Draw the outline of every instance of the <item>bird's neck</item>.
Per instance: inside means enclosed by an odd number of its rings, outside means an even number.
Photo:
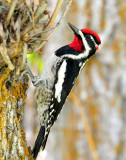
[[[80,39],[75,35],[74,39],[72,43],[71,43],[67,45],[72,48],[76,51],[79,52],[83,52],[84,50],[83,42],[80,40],[82,39]]]

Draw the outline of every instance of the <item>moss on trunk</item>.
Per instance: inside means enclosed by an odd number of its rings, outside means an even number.
[[[5,67],[1,70],[0,75],[0,155],[2,159],[33,159],[31,156],[31,152],[29,148],[27,146],[25,138],[25,134],[22,128],[21,127],[21,121],[23,118],[24,109],[24,105],[26,97],[26,92],[28,85],[26,76],[22,81],[17,82],[14,80],[15,75],[14,71],[11,71],[7,68]]]

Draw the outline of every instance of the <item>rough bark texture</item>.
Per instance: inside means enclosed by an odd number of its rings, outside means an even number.
[[[0,80],[0,160],[1,158],[4,159],[32,159],[30,152],[30,151],[27,146],[25,139],[25,134],[22,128],[21,127],[20,123],[23,117],[24,107],[23,107],[25,102],[27,85],[27,78],[24,79],[24,81],[16,82],[15,83],[14,76],[15,75],[14,71],[10,71],[8,68],[4,67],[5,68],[1,69]]]
[[[42,37],[44,36],[42,32],[47,24],[49,17],[45,10],[47,5],[47,1],[43,1],[35,8],[31,9],[31,6],[29,6],[23,1],[12,0],[14,1],[9,5],[0,1],[0,60],[0,159],[8,160],[13,159],[28,160],[26,159],[32,160],[31,149],[27,145],[25,137],[25,133],[21,127],[21,122],[23,118],[24,109],[24,105],[26,97],[26,92],[28,85],[28,80],[26,76],[20,81],[16,81],[21,72],[19,72],[25,68],[26,54],[34,51],[34,49],[39,46],[42,42]]]
[[[51,37],[57,29],[63,18],[68,10],[72,0],[68,0],[66,7],[59,21],[53,29],[50,35],[46,39],[45,37],[50,30],[53,24],[62,5],[63,0],[58,0],[56,7],[50,20],[49,15],[46,9],[47,5],[47,0],[32,1],[30,4],[28,1],[20,0],[14,0],[9,3],[6,1],[0,1],[0,160],[2,159],[6,160],[11,159],[27,160],[28,159],[32,160],[31,151],[28,147],[26,143],[25,134],[22,128],[20,123],[23,118],[24,106],[25,101],[26,97],[26,92],[28,85],[28,80],[26,76],[20,81],[16,81],[21,74],[21,71],[25,69],[26,55],[29,53],[38,52],[42,51],[40,50]]]

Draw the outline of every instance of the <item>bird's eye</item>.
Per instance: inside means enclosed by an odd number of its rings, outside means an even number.
[[[86,35],[86,38],[89,39],[90,39],[90,35]]]

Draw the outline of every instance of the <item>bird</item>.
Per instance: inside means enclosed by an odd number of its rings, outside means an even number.
[[[42,70],[40,77],[34,76],[31,71],[28,65],[26,69],[23,74],[26,73],[30,76],[31,79],[33,84],[36,88],[35,99],[37,103],[38,107],[37,108],[39,116],[40,124],[40,129],[33,148],[32,153],[35,160],[40,150],[40,147],[43,151],[45,148],[46,144],[50,130],[57,118],[66,100],[74,85],[79,74],[84,67],[86,63],[95,53],[99,48],[101,41],[100,37],[93,31],[89,29],[83,28],[85,29],[79,29],[69,22],[68,24],[74,33],[74,39],[71,43],[60,48],[53,53],[47,60]]]

